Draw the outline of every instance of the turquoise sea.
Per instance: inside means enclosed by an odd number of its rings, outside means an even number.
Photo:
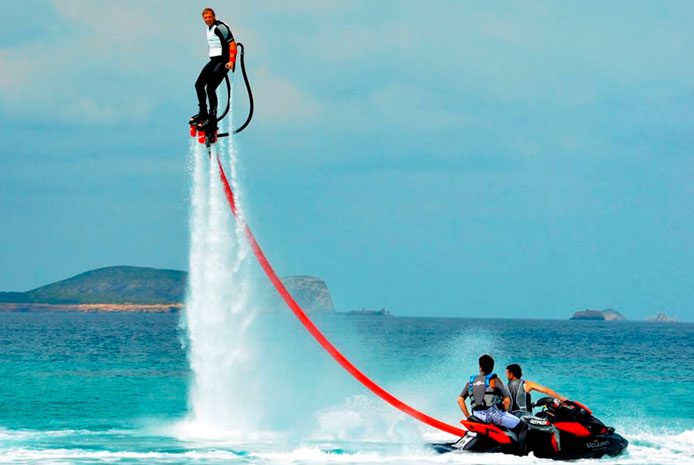
[[[532,457],[463,454],[438,456],[425,447],[425,442],[448,437],[401,415],[365,390],[336,365],[290,315],[258,314],[251,330],[241,342],[229,340],[221,357],[231,360],[253,352],[254,369],[241,371],[233,383],[216,385],[234,403],[212,406],[212,414],[224,419],[225,428],[208,429],[190,420],[193,373],[188,360],[189,340],[180,314],[1,313],[0,318],[0,463],[201,463],[313,464],[319,463],[552,463]],[[476,371],[476,358],[485,351],[495,356],[500,375],[508,363],[521,363],[527,379],[539,382],[591,407],[599,418],[614,427],[631,441],[627,454],[600,462],[676,464],[694,463],[694,324],[536,320],[485,320],[324,315],[316,318],[317,326],[362,370],[401,399],[434,416],[455,424],[461,417],[455,399],[469,375]]]

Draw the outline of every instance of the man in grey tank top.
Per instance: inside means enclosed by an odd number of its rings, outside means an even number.
[[[519,364],[511,364],[506,367],[506,374],[508,381],[508,389],[510,394],[511,404],[509,411],[513,414],[519,417],[532,414],[532,407],[530,391],[538,391],[561,401],[568,400],[551,389],[534,382],[522,379],[522,370]]]

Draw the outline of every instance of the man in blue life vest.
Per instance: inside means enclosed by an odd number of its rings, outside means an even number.
[[[561,401],[568,400],[551,389],[534,382],[522,379],[522,370],[519,364],[511,364],[506,367],[506,374],[508,381],[508,388],[511,400],[511,405],[509,411],[515,416],[520,417],[532,414],[532,405],[530,391],[538,391]]]
[[[216,123],[217,108],[218,100],[216,94],[216,89],[230,70],[234,72],[237,47],[229,26],[225,23],[217,19],[214,10],[206,7],[202,12],[203,20],[207,26],[207,38],[210,60],[203,68],[195,84],[199,107],[199,112],[190,118],[190,124],[202,127]],[[209,99],[209,113],[205,101]]]
[[[494,361],[492,357],[486,354],[479,357],[479,374],[472,375],[457,399],[459,405],[466,418],[471,417],[465,401],[469,397],[473,416],[485,422],[510,428],[518,426],[520,421],[517,417],[507,412],[511,404],[509,392],[497,375],[493,373]]]

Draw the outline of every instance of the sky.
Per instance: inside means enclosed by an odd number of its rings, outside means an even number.
[[[197,110],[193,84],[206,59],[205,28],[199,12],[210,5],[246,47],[246,63],[257,107],[250,127],[237,137],[247,215],[253,230],[279,274],[321,276],[328,284],[337,310],[384,307],[399,316],[566,318],[576,310],[614,308],[635,321],[660,312],[694,322],[694,184],[694,31],[694,4],[690,1],[512,1],[472,2],[267,0],[262,2],[134,1],[31,1],[1,2],[0,41],[0,291],[23,291],[102,266],[129,265],[187,269],[190,172],[186,119]],[[246,100],[237,97],[236,120],[243,120]],[[236,76],[236,93],[243,94],[241,76]]]

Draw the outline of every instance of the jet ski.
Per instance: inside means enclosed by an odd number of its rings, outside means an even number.
[[[498,452],[517,455],[526,455],[532,452],[536,457],[560,460],[569,460],[619,455],[628,447],[628,440],[616,433],[613,427],[606,426],[592,414],[591,410],[579,402],[567,400],[559,402],[550,397],[543,397],[532,405],[543,409],[536,414],[522,417],[519,425],[512,430],[507,428],[486,423],[473,416],[461,422],[469,432],[455,442],[429,444],[433,449],[440,453],[464,451],[475,452]]]

